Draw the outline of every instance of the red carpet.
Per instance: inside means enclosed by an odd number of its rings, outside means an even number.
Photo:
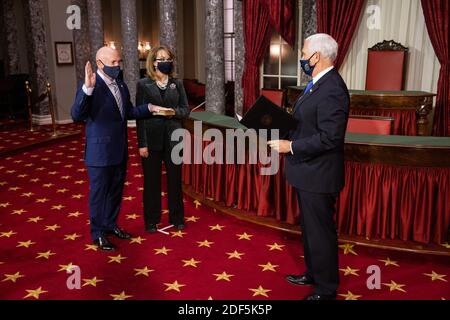
[[[87,205],[88,180],[83,161],[83,141],[76,140],[41,148],[0,160],[0,299],[111,299],[116,298],[139,299],[264,299],[301,299],[310,292],[310,288],[290,285],[284,279],[284,274],[304,272],[300,240],[287,238],[283,233],[237,220],[216,212],[187,197],[185,202],[187,226],[183,233],[175,233],[169,228],[170,234],[146,234],[143,230],[141,195],[142,180],[140,163],[136,148],[134,129],[131,135],[129,173],[119,225],[136,236],[131,242],[112,239],[120,247],[113,253],[97,252],[90,242]],[[343,246],[340,250],[341,283],[339,299],[450,299],[450,258],[401,253],[360,247]],[[69,276],[64,269],[70,264],[79,266],[81,271],[81,289],[68,290],[66,283]],[[366,283],[368,276],[366,269],[371,265],[378,265],[381,270],[381,290],[368,290]],[[164,208],[168,197],[163,194]]]

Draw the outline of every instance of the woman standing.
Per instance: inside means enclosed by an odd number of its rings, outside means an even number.
[[[174,225],[179,231],[185,228],[184,217],[184,208],[181,182],[182,166],[174,164],[171,158],[172,149],[179,142],[171,142],[171,136],[173,131],[182,127],[181,120],[189,115],[188,101],[182,81],[174,77],[174,56],[170,49],[164,46],[152,48],[147,59],[147,77],[138,82],[136,99],[138,104],[150,103],[154,106],[152,111],[154,115],[150,118],[137,121],[139,152],[141,157],[144,174],[144,190],[143,195],[145,228],[147,232],[156,232],[161,219],[161,188],[162,162],[164,161],[167,176],[168,190],[169,223]]]

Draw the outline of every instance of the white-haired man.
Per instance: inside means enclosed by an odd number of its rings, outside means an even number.
[[[336,199],[344,185],[344,144],[350,101],[348,90],[343,80],[333,65],[338,53],[338,45],[332,37],[326,34],[316,34],[306,39],[302,51],[301,67],[306,74],[313,77],[294,107],[294,116],[299,122],[297,129],[290,134],[289,140],[270,141],[269,145],[280,153],[287,154],[285,165],[287,181],[296,188],[301,214],[300,219],[304,249],[306,272],[301,275],[286,275],[287,281],[297,285],[314,285],[314,290],[305,300],[328,300],[335,299],[339,283],[338,258],[338,244],[334,216]]]

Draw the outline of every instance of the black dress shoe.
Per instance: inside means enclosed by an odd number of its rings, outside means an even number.
[[[184,230],[186,226],[184,225],[186,224],[179,224],[174,226],[177,228],[175,229],[180,230]]]
[[[293,284],[298,285],[310,285],[314,284],[314,281],[310,278],[305,275],[295,276],[297,275],[287,275],[286,278],[287,281]]]
[[[149,225],[145,228],[146,232],[153,233],[157,232],[157,225],[155,224],[151,224]]]
[[[111,251],[115,250],[115,246],[111,242],[110,243],[108,239],[104,237],[100,237],[94,241],[94,244],[98,246],[101,250],[107,251]]]
[[[319,294],[312,294],[308,296],[303,300],[313,301],[330,300],[336,300],[336,294],[329,295]]]
[[[120,228],[117,227],[113,230],[107,233],[115,236],[121,239],[129,239],[133,236],[132,235],[120,229]]]

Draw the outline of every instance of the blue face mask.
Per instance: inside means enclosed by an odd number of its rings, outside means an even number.
[[[117,79],[121,71],[121,70],[120,66],[109,66],[105,65],[101,60],[100,62],[104,65],[103,72],[111,78],[115,80]]]
[[[311,66],[310,62],[311,58],[317,53],[314,53],[309,59],[305,60],[300,60],[301,67],[304,73],[309,76],[312,76],[314,69],[316,65],[312,66]]]

